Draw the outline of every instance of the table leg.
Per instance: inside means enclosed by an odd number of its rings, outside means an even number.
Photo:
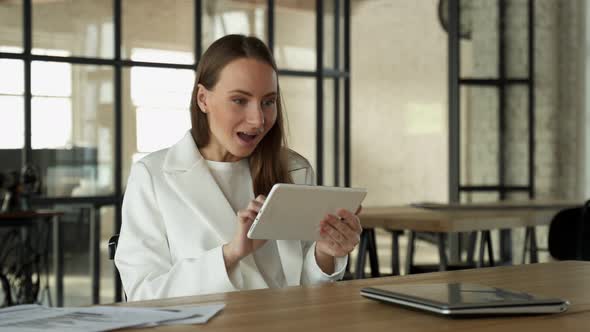
[[[22,272],[24,275],[24,299],[24,303],[35,303],[35,299],[33,295],[33,290],[32,275],[33,273],[31,257],[33,254],[31,236],[32,231],[29,231],[28,227],[20,227],[20,240],[22,244],[20,250],[20,263],[22,267]],[[17,299],[18,301],[22,299]]]
[[[477,232],[470,232],[469,235],[467,253],[467,262],[470,266],[474,266],[474,261],[475,249],[477,241]]]
[[[91,295],[93,304],[99,304],[100,280],[100,214],[100,210],[93,207],[88,209],[89,210],[90,232],[90,263],[91,277],[92,289]]]
[[[530,234],[530,244],[529,248],[530,252],[530,263],[538,263],[537,243],[536,238],[536,229],[533,227],[531,227]]]
[[[355,271],[355,279],[362,279],[365,277],[364,273],[364,269],[366,261],[366,254],[368,242],[368,229],[363,229],[360,240]]]
[[[63,250],[61,240],[61,225],[59,221],[59,217],[55,216],[53,219],[53,255],[56,284],[56,307],[63,307]]]
[[[531,227],[526,227],[525,232],[524,244],[523,251],[522,260],[522,264],[526,264],[526,259],[527,251],[529,248],[529,244],[528,246],[530,239]]]
[[[489,261],[489,266],[493,267],[494,266],[495,266],[493,251],[492,244],[491,233],[490,231],[486,231],[487,244]]]
[[[485,254],[485,241],[486,243],[485,231],[481,231],[479,235],[480,240],[479,247],[479,255],[477,265],[478,268],[484,266]]]
[[[504,264],[507,263],[512,264],[512,229],[501,229],[499,232],[499,243],[500,247],[499,248],[500,254],[499,261]]]
[[[438,243],[439,261],[439,270],[442,271],[446,271],[448,266],[446,251],[445,240],[445,234],[443,233],[437,233]]]
[[[415,244],[415,237],[416,235],[414,231],[409,231],[408,236],[407,250],[406,255],[405,270],[405,274],[407,275],[411,274],[413,263]]]
[[[44,226],[46,231],[45,234],[45,243],[43,247],[44,252],[43,256],[44,260],[44,265],[46,281],[45,285],[42,291],[41,299],[43,298],[43,294],[46,294],[47,298],[47,305],[52,307],[53,305],[50,288],[49,283],[50,270],[49,253],[49,249],[50,251],[49,245],[51,237],[51,232],[49,231],[51,224],[52,218],[46,218]],[[40,302],[42,303],[42,299]]]
[[[399,238],[400,232],[398,231],[392,231],[392,242],[391,261],[392,275],[397,276],[395,275],[400,275],[400,271],[399,266],[400,268],[399,249]]]
[[[462,233],[449,233],[445,235],[446,239],[446,245],[448,248],[448,262],[451,264],[459,264],[461,261],[461,256],[463,244],[462,241]]]
[[[376,242],[375,233],[374,229],[370,229],[369,236],[368,246],[371,271],[371,277],[375,278],[380,276],[379,267],[378,257],[377,252],[377,247]]]

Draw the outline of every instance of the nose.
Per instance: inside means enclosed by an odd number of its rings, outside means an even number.
[[[264,126],[264,114],[261,107],[259,106],[254,106],[248,110],[247,115],[247,123],[257,130],[262,131]]]

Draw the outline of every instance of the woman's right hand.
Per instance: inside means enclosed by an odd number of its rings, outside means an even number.
[[[256,240],[247,238],[247,234],[266,198],[264,195],[260,195],[250,202],[245,210],[239,210],[237,214],[237,220],[238,226],[233,239],[228,243],[223,246],[223,255],[227,271],[229,271],[242,259],[264,245],[268,240]]]

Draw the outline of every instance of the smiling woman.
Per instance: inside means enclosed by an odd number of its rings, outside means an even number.
[[[270,288],[335,281],[342,278],[347,261],[347,255],[358,243],[361,229],[358,217],[349,211],[342,210],[319,221],[321,241],[252,240],[247,237],[247,233],[272,186],[277,183],[315,184],[315,176],[308,160],[288,149],[284,138],[283,111],[276,65],[268,47],[257,38],[238,35],[228,35],[214,42],[203,55],[198,65],[191,103],[191,130],[173,147],[152,153],[135,163],[131,171],[123,205],[123,221],[115,259],[129,300],[138,300],[231,291],[245,289]]]

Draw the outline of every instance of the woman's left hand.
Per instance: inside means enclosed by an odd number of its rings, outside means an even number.
[[[344,209],[339,209],[335,215],[326,215],[324,219],[320,222],[320,235],[322,239],[316,242],[316,253],[336,257],[342,257],[348,255],[356,246],[359,242],[362,229],[358,215],[361,209],[360,206],[356,214]]]

